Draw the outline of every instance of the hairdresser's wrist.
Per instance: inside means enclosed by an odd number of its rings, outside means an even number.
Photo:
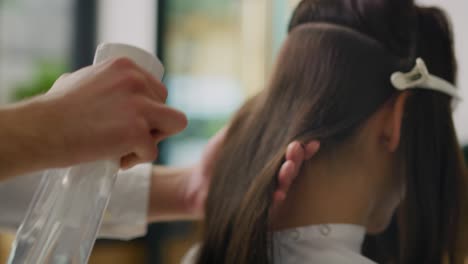
[[[0,121],[1,125],[0,134],[1,145],[0,162],[0,177],[4,178],[46,168],[54,165],[53,155],[54,143],[49,140],[53,135],[45,130],[50,126],[44,118],[46,115],[45,104],[40,97],[23,102],[7,106],[0,109]]]
[[[151,183],[149,199],[148,216],[148,221],[151,222],[170,221],[193,220],[197,218],[195,213],[188,200],[187,191],[190,181],[193,168],[173,168],[161,166],[154,166],[151,179]]]

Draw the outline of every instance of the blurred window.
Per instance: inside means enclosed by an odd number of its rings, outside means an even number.
[[[198,1],[170,0],[163,3],[162,8],[161,31],[162,57],[167,68],[166,83],[170,91],[170,104],[185,111],[188,115],[190,122],[188,129],[178,136],[170,140],[165,152],[165,162],[178,165],[192,163],[198,159],[201,150],[211,136],[220,129],[248,96],[263,88],[271,60],[272,46],[269,40],[271,34],[264,29],[270,28],[270,0],[243,0],[239,1],[229,0],[202,0]]]
[[[57,77],[69,68],[71,57],[73,26],[73,0],[2,0],[0,6],[0,103],[17,100],[32,96],[46,91]]]

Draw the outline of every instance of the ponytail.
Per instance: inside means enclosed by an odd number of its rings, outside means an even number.
[[[453,123],[451,97],[425,91],[415,91],[407,102],[405,112],[405,118],[402,130],[403,139],[402,146],[402,155],[407,158],[405,163],[407,179],[406,199],[400,211],[401,215],[401,263],[440,263],[447,256],[447,263],[463,263],[463,256],[458,252],[461,209],[463,200],[463,195],[466,191],[465,166]],[[445,15],[439,8],[416,8],[418,27],[412,57],[421,57],[428,61],[428,68],[434,74],[446,80],[455,84],[456,72],[456,62],[454,54],[452,35],[449,23]],[[430,139],[427,135],[428,130],[433,130]]]

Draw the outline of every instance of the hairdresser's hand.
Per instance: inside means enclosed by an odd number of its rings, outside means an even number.
[[[75,160],[70,160],[71,163],[112,157],[121,158],[121,165],[124,169],[140,163],[156,160],[157,154],[156,143],[169,136],[179,132],[186,127],[187,121],[184,114],[165,105],[167,91],[164,85],[147,72],[128,59],[121,58],[112,60],[96,66],[91,66],[59,80],[54,86],[50,97],[55,99],[59,109],[63,107],[67,115],[60,119],[63,130],[65,148],[74,150],[76,154]]]
[[[163,84],[128,59],[120,58],[97,65],[88,67],[74,73],[63,76],[56,82],[50,92],[14,107],[18,125],[13,133],[22,139],[23,149],[16,147],[21,151],[23,163],[35,163],[35,169],[69,166],[73,164],[108,159],[121,159],[121,166],[126,168],[141,162],[153,161],[157,155],[156,143],[164,138],[179,132],[186,127],[187,121],[184,114],[165,105],[167,91]],[[31,153],[31,159],[23,157]]]
[[[286,161],[282,165],[279,172],[278,177],[278,188],[274,194],[274,200],[275,204],[282,203],[285,199],[292,183],[300,171],[303,161],[311,159],[317,152],[319,150],[320,144],[318,141],[312,141],[306,144],[295,141],[290,144],[287,148],[286,153]]]
[[[273,204],[269,213],[274,215],[281,206],[286,198],[291,185],[300,172],[301,167],[304,161],[311,159],[317,152],[320,147],[320,142],[316,141],[312,141],[305,144],[295,141],[290,144],[287,148],[286,153],[286,161],[282,165],[279,172],[278,177],[278,189],[275,191],[273,199]]]
[[[190,211],[198,217],[202,217],[204,213],[204,204],[208,194],[215,159],[217,152],[221,149],[227,130],[225,127],[215,135],[210,141],[206,147],[200,163],[192,170],[189,177],[185,199]],[[319,142],[313,141],[304,146],[298,142],[294,142],[289,145],[286,152],[286,160],[279,171],[278,178],[279,185],[277,190],[274,195],[274,200],[273,209],[280,205],[285,198],[293,181],[298,174],[304,160],[312,158],[319,149]]]

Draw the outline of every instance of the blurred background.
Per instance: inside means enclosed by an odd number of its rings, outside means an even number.
[[[95,48],[100,42],[121,42],[138,46],[156,53],[166,66],[167,73],[164,81],[170,90],[169,103],[187,113],[190,123],[187,131],[163,143],[159,163],[175,165],[189,165],[197,161],[201,151],[209,138],[226,123],[230,116],[244,100],[264,86],[276,54],[286,34],[287,21],[298,0],[131,0],[0,0],[0,103],[17,101],[47,91],[57,77],[63,73],[91,64]],[[162,263],[167,264],[178,263],[185,252],[197,240],[198,224],[186,223],[164,223],[151,225],[147,237],[130,242],[98,241],[90,263]],[[435,4],[444,8],[452,18],[460,67],[459,85],[462,89],[464,99],[468,97],[468,73],[468,51],[468,35],[461,32],[468,21],[465,14],[468,9],[468,2],[464,0],[420,0],[425,4]],[[456,108],[455,118],[461,143],[468,143],[468,98]],[[0,235],[0,263],[4,263],[9,251],[12,235]]]

